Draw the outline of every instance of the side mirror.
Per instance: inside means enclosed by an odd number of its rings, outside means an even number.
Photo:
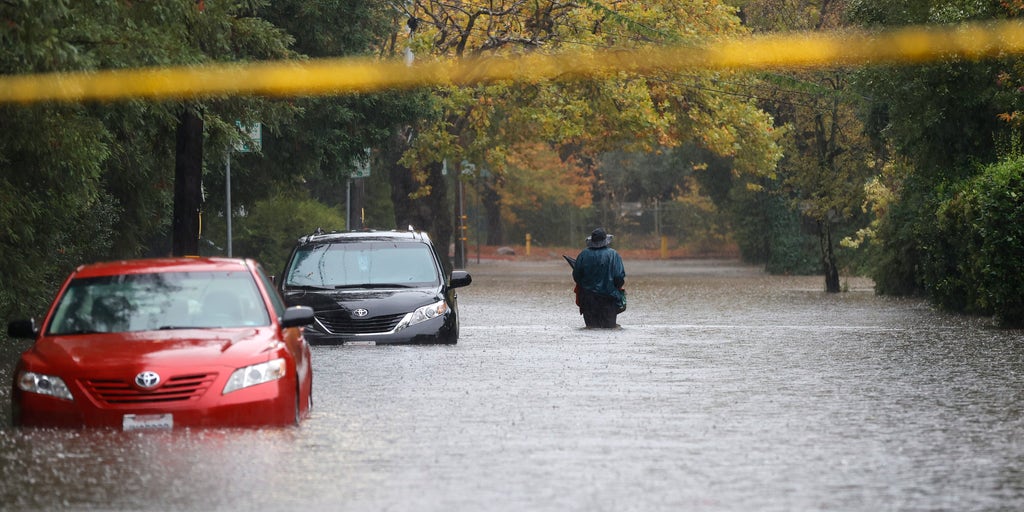
[[[296,327],[308,325],[314,321],[314,313],[313,309],[307,306],[293,306],[286,309],[281,321],[282,328]]]
[[[34,339],[38,337],[39,333],[35,325],[34,319],[28,319],[26,320],[15,320],[8,323],[7,335],[11,338],[23,338]]]
[[[450,284],[450,288],[457,288],[467,286],[472,283],[472,278],[470,274],[463,270],[456,270],[451,273]]]

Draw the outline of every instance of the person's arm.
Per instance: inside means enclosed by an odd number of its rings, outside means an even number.
[[[625,274],[624,266],[620,254],[619,256],[616,252],[613,259],[613,283],[615,287],[620,289],[624,286]]]

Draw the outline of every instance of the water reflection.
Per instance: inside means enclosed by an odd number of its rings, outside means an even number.
[[[565,264],[483,265],[473,268],[474,286],[461,291],[462,339],[455,347],[314,347],[315,412],[299,429],[187,431],[141,435],[104,431],[0,431],[3,508],[10,509],[128,509],[231,510],[239,508],[333,510],[1012,510],[1024,508],[1021,395],[1024,388],[1024,355],[1021,332],[990,329],[986,321],[938,314],[921,302],[874,297],[868,282],[851,280],[849,293],[836,296],[821,293],[821,278],[764,277],[755,269],[704,262],[674,262],[664,267],[627,262],[630,307],[614,331],[586,330],[573,306]]]

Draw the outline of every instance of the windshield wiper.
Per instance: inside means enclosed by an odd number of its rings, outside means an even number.
[[[375,288],[373,289],[382,288],[412,288],[413,286],[403,284],[385,283],[365,283],[361,284],[336,285],[333,289],[368,289]]]
[[[291,289],[310,290],[329,290],[333,288],[329,286],[304,285],[290,284],[286,284],[287,288]]]

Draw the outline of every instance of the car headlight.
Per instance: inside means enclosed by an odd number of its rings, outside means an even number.
[[[405,328],[434,318],[445,314],[449,309],[447,303],[443,300],[424,306],[406,315],[396,328],[397,331]]]
[[[279,379],[285,376],[286,372],[286,363],[284,359],[276,359],[267,362],[240,368],[234,371],[226,384],[222,394],[225,394],[252,386],[268,382]]]
[[[60,377],[25,371],[20,374],[18,378],[18,386],[22,391],[51,396],[69,401],[73,401],[73,397],[65,383]]]

